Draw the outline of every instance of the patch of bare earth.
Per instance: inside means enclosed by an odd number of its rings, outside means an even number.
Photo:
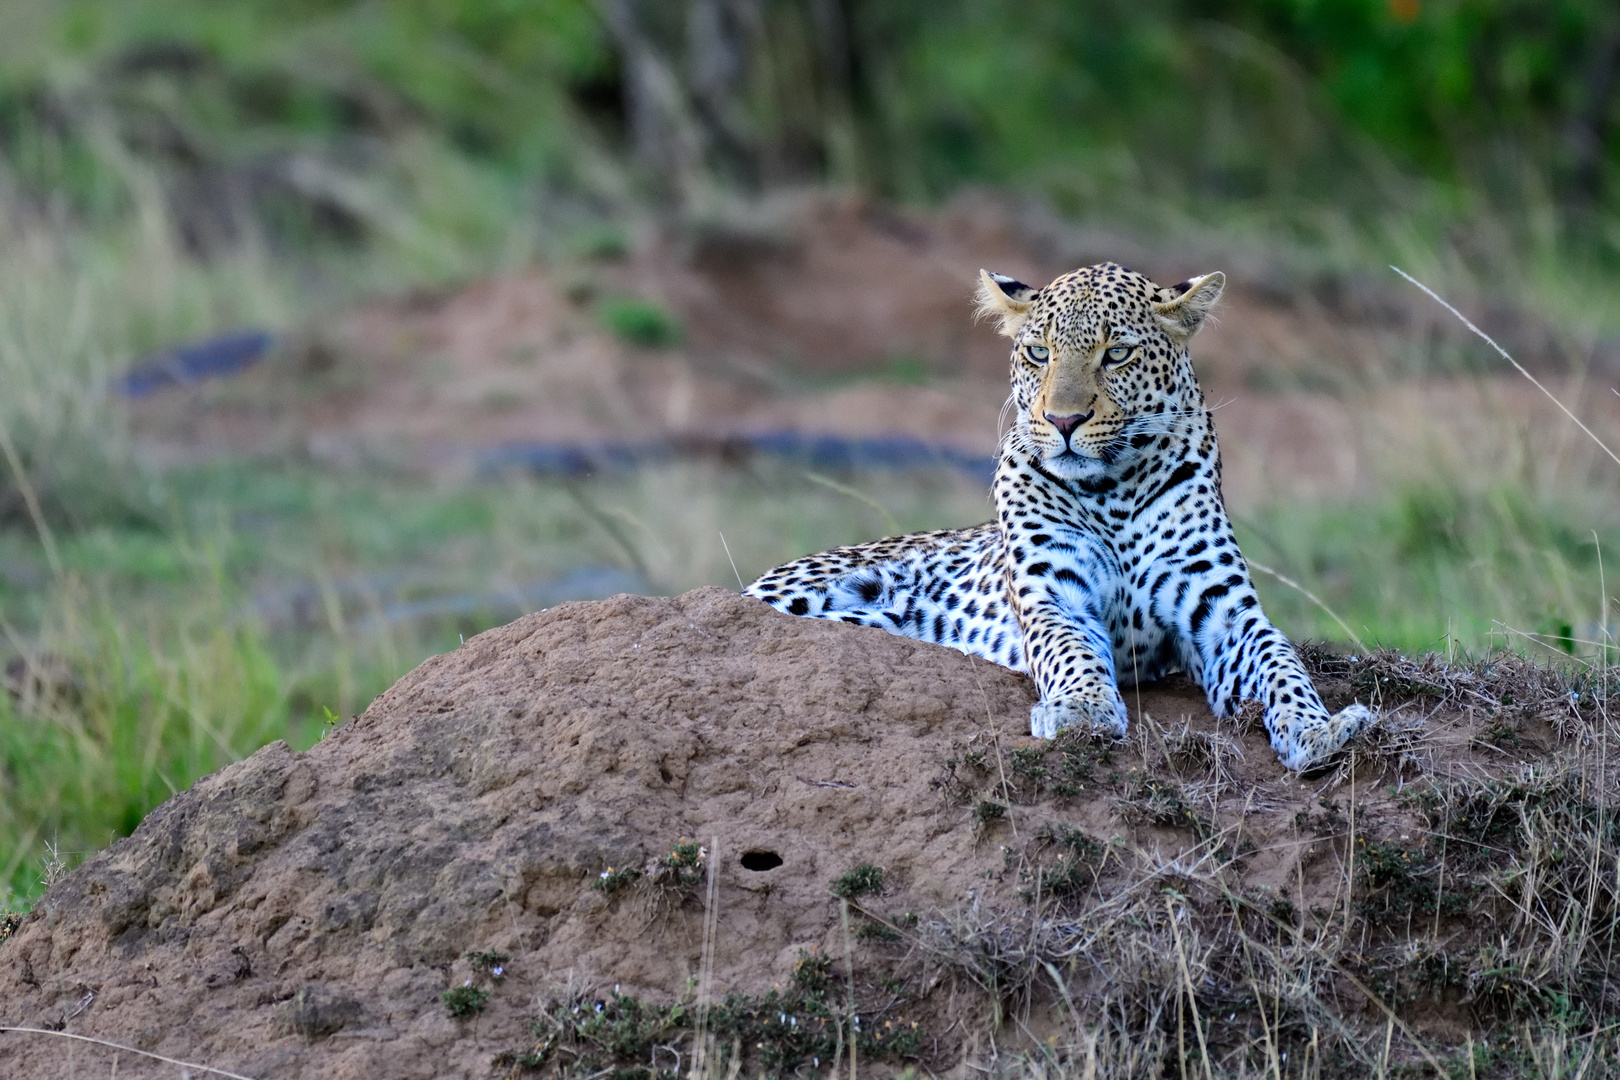
[[[691,1069],[701,1025],[716,1076],[739,1054],[749,1075],[849,1068],[882,1076],[913,1064],[944,1075],[1101,1060],[1158,1076],[1197,1043],[1223,1076],[1272,1054],[1316,1055],[1325,1075],[1369,1075],[1374,1065],[1448,1054],[1492,1024],[1540,1018],[1559,1001],[1597,1017],[1618,1003],[1591,920],[1614,917],[1615,826],[1594,702],[1538,668],[1452,669],[1439,662],[1311,654],[1328,701],[1382,700],[1386,725],[1349,765],[1302,779],[1282,770],[1253,722],[1217,722],[1183,680],[1130,691],[1131,740],[1022,738],[1033,693],[1027,678],[951,651],[872,630],[788,616],[718,588],[667,599],[621,596],[530,615],[427,662],[305,754],[278,743],[196,784],[54,886],[0,949],[0,1024],[103,1039],[126,1050],[34,1033],[0,1034],[0,1076],[173,1076],[176,1069],[126,1048],[260,1078],[587,1076],[614,1069]]]
[[[1526,453],[1560,452],[1557,409],[1433,304],[1402,283],[1345,285],[1296,280],[1242,252],[1147,250],[1132,239],[1064,226],[989,196],[966,197],[933,214],[903,213],[853,198],[811,193],[777,200],[735,220],[644,241],[626,261],[582,260],[481,281],[453,293],[375,302],[311,328],[304,339],[242,377],[171,390],[133,404],[133,426],[146,455],[163,462],[236,453],[297,452],[323,460],[459,468],[504,445],[670,444],[700,451],[769,431],[864,437],[900,435],[989,457],[1006,388],[1006,347],[988,326],[973,324],[971,296],[981,266],[1039,283],[1078,265],[1114,258],[1165,282],[1224,267],[1231,283],[1218,315],[1192,349],[1221,433],[1228,499],[1238,511],[1273,498],[1360,492],[1442,455],[1477,473],[1481,456],[1509,470]],[[1620,398],[1607,392],[1619,367],[1611,350],[1571,345],[1519,315],[1485,312],[1484,320],[1612,445],[1620,441]],[[627,297],[653,301],[672,312],[686,333],[679,345],[647,349],[622,342],[603,327],[602,304]],[[1481,373],[1433,377],[1447,368]]]

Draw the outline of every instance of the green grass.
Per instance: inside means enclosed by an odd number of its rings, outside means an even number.
[[[194,595],[186,608],[160,618],[132,616],[103,595],[72,581],[59,587],[50,629],[30,637],[30,655],[48,660],[38,668],[51,678],[36,681],[22,697],[0,696],[0,770],[6,778],[0,808],[0,891],[13,893],[12,903],[25,903],[41,890],[47,860],[58,855],[70,866],[134,828],[151,808],[199,778],[278,736],[307,746],[314,731],[289,715],[287,682],[261,635],[218,605],[218,596]]]
[[[1547,491],[1507,483],[1481,488],[1438,475],[1429,483],[1347,503],[1278,505],[1236,521],[1240,546],[1251,561],[1267,566],[1309,590],[1369,647],[1380,645],[1411,651],[1461,651],[1477,654],[1505,646],[1546,658],[1559,654],[1592,659],[1606,642],[1612,662],[1620,605],[1603,603],[1605,589],[1614,596],[1614,572],[1620,569],[1620,503],[1612,489]],[[1346,630],[1323,607],[1270,574],[1254,575],[1268,613],[1293,636],[1346,641]]]

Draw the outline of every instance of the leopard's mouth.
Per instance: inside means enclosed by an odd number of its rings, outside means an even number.
[[[1111,438],[1094,445],[1075,445],[1071,443],[1044,454],[1048,462],[1066,461],[1072,464],[1101,462],[1108,465],[1118,459],[1124,447],[1119,439]]]
[[[1096,477],[1107,468],[1109,463],[1107,458],[1094,455],[1085,451],[1066,447],[1056,453],[1043,455],[1043,467],[1053,474],[1065,479],[1091,479]]]

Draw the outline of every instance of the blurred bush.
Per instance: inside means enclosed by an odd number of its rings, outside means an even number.
[[[631,344],[647,348],[659,348],[678,344],[683,339],[683,329],[678,320],[668,311],[657,303],[631,298],[607,298],[600,305],[600,315],[603,325],[621,339]]]
[[[143,184],[160,187],[189,246],[201,252],[240,236],[250,220],[284,244],[319,238],[344,244],[382,233],[409,250],[412,229],[494,244],[515,199],[569,195],[587,206],[648,193],[693,209],[717,192],[826,180],[909,198],[939,197],[965,181],[1033,185],[1078,212],[1173,199],[1215,208],[1334,203],[1373,211],[1412,202],[1415,184],[1451,212],[1527,199],[1558,206],[1560,225],[1583,225],[1601,213],[1605,228],[1565,228],[1564,237],[1613,247],[1620,10],[1601,0],[1029,0],[499,0],[299,0],[16,0],[0,19],[0,155],[11,192],[45,208],[96,218],[129,209]],[[619,166],[640,166],[633,183]]]
[[[187,1],[24,2],[0,11],[0,151],[8,205],[94,228],[152,209],[166,216],[191,254],[205,256],[244,242],[264,242],[277,252],[374,241],[418,279],[467,273],[449,252],[499,248],[523,192],[516,179],[546,175],[580,153],[565,93],[608,61],[593,10],[586,2],[529,4],[415,2],[370,4]]]

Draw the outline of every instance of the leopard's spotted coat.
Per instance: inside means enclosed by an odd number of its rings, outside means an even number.
[[[1118,687],[1184,669],[1202,686],[1216,714],[1229,716],[1246,700],[1260,700],[1273,747],[1286,767],[1302,769],[1321,763],[1374,719],[1368,708],[1354,704],[1330,717],[1291,644],[1264,616],[1225,512],[1215,431],[1186,348],[1225,284],[1219,272],[1168,289],[1113,263],[1070,272],[1040,289],[981,271],[980,305],[1013,341],[1011,404],[1016,418],[1002,442],[993,488],[998,519],[977,527],[902,536],[807,556],[766,573],[745,591],[787,612],[876,627],[953,647],[1032,675],[1041,695],[1031,714],[1033,735],[1049,737],[1075,723],[1123,735],[1128,716]]]

